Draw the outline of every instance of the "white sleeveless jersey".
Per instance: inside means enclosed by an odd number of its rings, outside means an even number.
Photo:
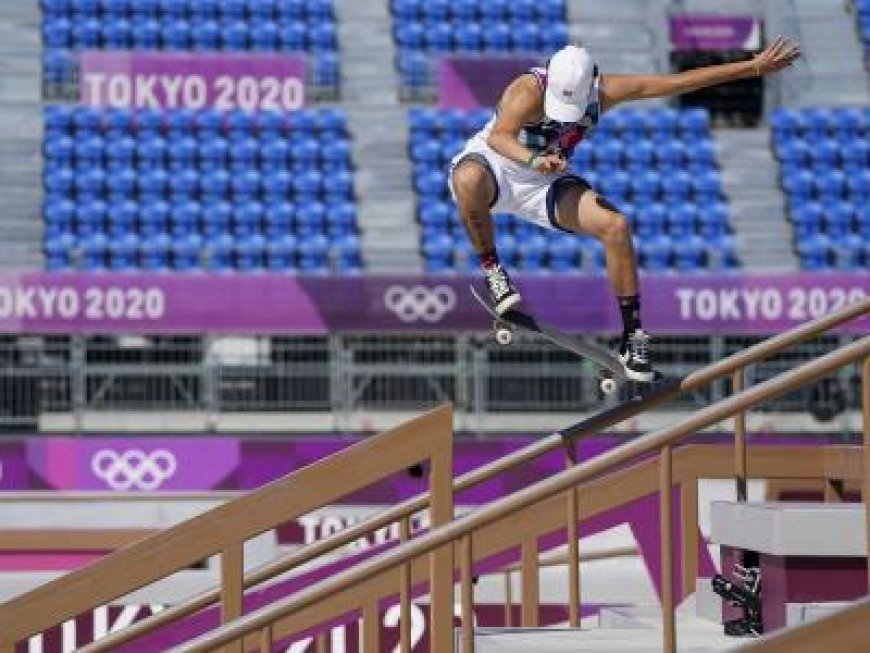
[[[560,123],[545,117],[540,121],[525,125],[518,135],[519,141],[533,151],[559,154],[565,158],[569,158],[578,144],[594,129],[600,119],[600,78],[596,78],[586,110],[580,121],[572,124]],[[543,68],[533,68],[529,72],[535,76],[542,91],[547,91],[547,70]],[[494,126],[498,113],[497,107],[494,115],[475,137],[481,138],[485,141]]]

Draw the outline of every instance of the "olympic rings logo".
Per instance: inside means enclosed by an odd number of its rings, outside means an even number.
[[[137,449],[133,449],[120,453],[107,449],[96,452],[91,461],[91,469],[96,476],[104,481],[112,489],[118,491],[138,490],[143,491],[155,491],[173,476],[177,468],[177,460],[173,453],[164,449],[155,450],[149,454]]]
[[[455,291],[449,286],[441,285],[431,288],[421,285],[417,285],[410,287],[394,284],[386,289],[384,295],[384,303],[387,309],[396,315],[402,322],[409,323],[421,321],[431,323],[438,322],[456,306],[457,299]]]

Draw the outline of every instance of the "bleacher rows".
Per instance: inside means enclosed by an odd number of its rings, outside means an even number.
[[[865,269],[870,266],[870,109],[865,108],[810,108],[801,110],[779,109],[770,116],[774,152],[781,166],[781,181],[788,198],[790,217],[794,229],[795,247],[803,269]]]
[[[338,43],[332,0],[43,0],[43,74],[47,83],[62,84],[75,74],[75,52],[85,50],[135,50],[263,52],[290,51],[307,53],[310,61],[310,81],[315,88],[337,88],[339,79]]]
[[[101,111],[87,108],[47,107],[45,119],[45,249],[49,269],[162,269],[261,270],[353,273],[362,268],[346,116],[336,109],[282,113],[155,112]]]
[[[591,139],[583,143],[575,152],[571,164],[591,185],[617,205],[632,220],[641,264],[647,270],[677,269],[688,270],[732,268],[738,265],[714,149],[709,130],[709,116],[702,110],[679,111],[665,109],[648,111],[622,110],[605,116]],[[418,218],[422,227],[421,249],[429,272],[464,271],[473,268],[477,263],[447,188],[448,161],[460,151],[466,138],[485,124],[492,112],[423,110],[410,112],[411,157],[415,164],[415,185],[418,195]],[[583,270],[600,271],[605,266],[601,245],[591,239],[555,232],[547,232],[514,216],[497,216],[497,246],[501,257],[508,263],[528,272]]]
[[[565,0],[392,0],[393,36],[398,50],[397,63],[402,85],[411,95],[432,85],[432,62],[439,56],[454,53],[529,53],[543,56],[551,53],[569,43],[569,34],[565,19]]]

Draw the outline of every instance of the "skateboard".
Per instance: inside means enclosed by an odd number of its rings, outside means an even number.
[[[485,297],[472,283],[469,288],[475,299],[494,319],[494,332],[496,341],[502,345],[508,345],[512,343],[514,331],[518,329],[539,335],[555,346],[562,348],[590,361],[598,368],[599,388],[604,395],[610,395],[616,392],[619,387],[631,380],[626,376],[622,363],[613,353],[602,347],[583,339],[571,337],[553,328],[541,323],[531,315],[520,310],[510,310],[500,315]]]

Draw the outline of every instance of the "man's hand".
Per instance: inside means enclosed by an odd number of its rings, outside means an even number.
[[[791,65],[801,56],[801,50],[799,44],[786,37],[779,36],[774,42],[753,58],[753,64],[757,75],[760,76],[771,74]]]
[[[540,173],[547,174],[560,173],[567,169],[568,163],[566,159],[558,154],[552,153],[543,153],[534,157],[531,163],[530,167]]]

